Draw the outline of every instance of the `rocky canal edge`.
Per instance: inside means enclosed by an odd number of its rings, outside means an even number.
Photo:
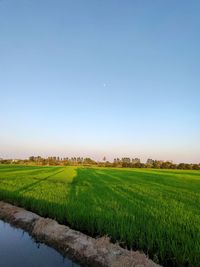
[[[67,226],[58,224],[58,222],[48,218],[44,218],[34,213],[13,205],[0,201],[0,218],[14,226],[22,228],[38,241],[55,248],[58,251],[64,256],[70,256],[83,264],[93,267],[158,267],[160,266],[146,257],[146,255],[138,251],[132,251],[122,248],[117,244],[111,243],[108,237],[94,238],[90,237],[78,231],[73,230]]]

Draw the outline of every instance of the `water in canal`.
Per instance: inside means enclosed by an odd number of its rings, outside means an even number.
[[[43,244],[36,243],[29,235],[29,234],[20,229],[15,228],[4,222],[0,220],[0,267],[16,267],[20,266],[27,267],[82,267],[68,258],[63,258],[57,251]]]

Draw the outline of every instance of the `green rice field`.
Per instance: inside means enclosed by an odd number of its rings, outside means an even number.
[[[113,241],[117,241],[124,247],[131,249],[144,251],[151,259],[165,266],[185,266],[196,267],[200,266],[200,171],[166,170],[144,169],[130,169],[67,167],[51,167],[7,165],[0,165],[0,199],[20,205],[41,215],[50,217],[92,236],[108,235]]]

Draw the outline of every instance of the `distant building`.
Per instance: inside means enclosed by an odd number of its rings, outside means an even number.
[[[14,162],[18,162],[20,160],[16,159],[12,159],[13,164]]]

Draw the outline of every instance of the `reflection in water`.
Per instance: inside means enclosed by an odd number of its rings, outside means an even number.
[[[69,258],[64,258],[55,250],[45,245],[40,243],[36,243],[27,233],[20,229],[15,228],[4,222],[0,220],[0,267],[14,267],[18,266],[29,267],[79,267],[81,266],[73,262]]]

